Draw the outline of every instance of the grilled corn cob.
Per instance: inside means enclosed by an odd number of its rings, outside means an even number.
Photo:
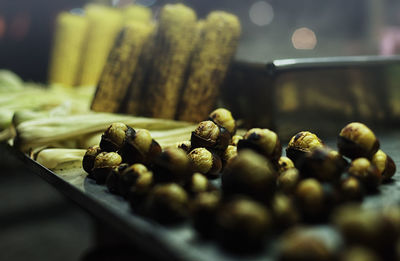
[[[132,80],[130,86],[128,90],[127,99],[122,110],[126,113],[133,115],[139,115],[140,113],[139,109],[142,104],[143,106],[142,98],[143,100],[143,93],[146,77],[149,71],[150,62],[152,57],[155,45],[154,41],[155,37],[155,34],[157,30],[157,26],[158,25],[154,24],[154,28],[152,33],[149,37],[147,43],[145,43],[143,47],[142,52],[139,58],[138,64],[136,67],[134,75],[132,76]]]
[[[148,40],[154,28],[153,24],[131,21],[125,25],[125,26],[116,42],[114,47],[111,51],[98,84],[96,93],[92,105],[92,109],[96,111],[113,112],[118,112],[128,91],[129,86],[136,68],[144,45],[148,43]]]
[[[118,34],[122,28],[123,24],[123,15],[119,10],[104,6],[96,5],[87,5],[85,9],[88,21],[88,31],[82,55],[80,73],[78,81],[78,85],[96,85],[105,64],[110,51]]]
[[[149,75],[146,92],[144,96],[143,112],[143,115],[162,118],[173,118],[176,112],[180,89],[182,88],[184,74],[194,45],[193,41],[195,36],[196,22],[196,13],[191,9],[181,4],[168,4],[163,7],[160,14],[159,26],[155,41],[155,47],[153,53],[153,58],[149,67]]]
[[[206,119],[208,114],[213,108],[216,102],[219,87],[225,76],[230,62],[235,52],[238,42],[241,30],[240,23],[237,17],[231,14],[220,11],[214,11],[209,14],[203,26],[203,31],[197,44],[190,66],[188,79],[184,88],[177,115],[178,119],[189,121],[200,121]]]
[[[56,25],[55,38],[54,36],[52,51],[49,69],[48,81],[52,84],[61,84],[67,86],[74,86],[78,71],[79,59],[82,53],[82,48],[87,31],[87,19],[84,17],[65,12],[63,12],[58,15]]]
[[[148,8],[143,6],[137,5],[131,5],[124,7],[122,10],[124,18],[126,22],[134,21],[148,23],[151,21],[152,15],[151,9]]]

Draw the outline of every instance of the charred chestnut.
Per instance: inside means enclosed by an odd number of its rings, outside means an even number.
[[[99,146],[95,145],[96,146],[89,147],[86,152],[83,158],[82,162],[82,166],[85,171],[90,175],[94,166],[95,159],[99,153],[100,154],[102,152],[101,148]]]
[[[100,184],[104,184],[105,182],[107,177],[113,169],[117,167],[121,164],[122,160],[121,156],[117,153],[113,152],[101,152],[101,153],[97,155],[95,159],[91,177],[96,180],[96,183]]]
[[[243,198],[236,198],[223,205],[219,210],[217,216],[217,221],[218,238],[224,246],[236,250],[243,250],[243,251],[256,249],[262,247],[263,241],[271,227],[272,223],[272,217],[266,207],[254,201]]]
[[[376,137],[374,133],[365,125],[356,121],[345,126],[341,131],[338,138],[338,146],[340,154],[341,154],[352,159],[363,157],[370,159],[379,149],[380,145],[379,141]]]
[[[198,194],[191,203],[190,210],[193,222],[194,228],[202,235],[208,237],[212,236],[215,232],[217,210],[218,210],[221,202],[221,198],[220,193],[216,191],[210,192],[203,192]]]
[[[297,168],[297,161],[301,158],[307,153],[309,153],[314,150],[314,149],[319,148],[324,146],[323,142],[314,134],[308,131],[301,131],[291,138],[288,145],[286,149],[286,154],[294,163]]]
[[[239,140],[237,147],[239,152],[244,149],[249,149],[254,150],[273,162],[275,165],[278,161],[281,156],[282,151],[282,147],[278,137],[276,133],[268,129],[254,128],[247,131],[242,140]]]
[[[130,137],[134,135],[135,135],[135,130],[123,123],[118,122],[116,123],[112,123],[103,134],[101,137],[100,146],[101,147],[103,151],[111,152],[115,152],[119,150],[122,146],[126,138]]]
[[[119,152],[125,162],[130,163],[128,164],[141,163],[147,165],[153,163],[154,159],[160,155],[161,151],[161,147],[154,139],[153,140],[149,131],[144,129],[140,129],[135,131],[134,135],[127,136]]]
[[[359,179],[367,189],[371,190],[375,190],[381,182],[381,175],[379,172],[378,168],[374,165],[366,158],[359,158],[352,161],[348,171],[349,174]]]
[[[250,150],[243,150],[236,157],[229,161],[222,175],[222,189],[225,194],[244,194],[253,197],[258,200],[263,201],[268,201],[274,193],[276,189],[276,185],[277,173],[274,167],[270,161],[261,155]]]
[[[277,182],[278,189],[285,193],[289,193],[289,194],[293,192],[297,186],[297,185],[300,180],[300,176],[299,172],[296,168],[292,168],[285,171],[279,175]]]
[[[182,220],[187,217],[188,211],[188,195],[182,187],[177,184],[173,183],[166,184],[161,184],[157,185],[153,188],[151,190],[146,201],[146,214],[152,218],[162,223],[173,223],[178,222]]]
[[[229,144],[231,137],[229,132],[224,128],[217,125],[211,121],[204,121],[199,123],[196,129],[192,132],[191,139],[191,148],[193,149],[201,147],[212,149],[218,151],[224,151]]]
[[[220,126],[226,129],[231,135],[232,136],[235,134],[236,130],[236,123],[230,111],[226,109],[222,108],[219,108],[210,113],[209,118],[212,121],[219,126]]]
[[[396,166],[392,158],[382,151],[383,150],[378,150],[373,156],[371,161],[377,168],[382,177],[382,181],[388,181],[392,178],[396,171]]]
[[[306,154],[302,159],[298,160],[298,168],[300,172],[303,177],[311,177],[316,178],[321,181],[334,181],[339,179],[341,175],[345,168],[344,160],[340,154],[325,147],[315,148],[312,152]]]
[[[183,182],[189,178],[193,172],[192,163],[190,159],[186,153],[182,149],[174,148],[167,148],[156,158],[153,169],[155,180],[157,182]]]
[[[199,172],[205,175],[210,178],[217,178],[222,168],[222,162],[219,156],[211,152],[205,148],[196,148],[191,151],[188,155],[193,164],[193,170],[197,172]]]
[[[293,161],[289,158],[285,156],[281,156],[279,159],[278,163],[279,165],[279,173],[281,173],[291,168],[293,168],[295,167]]]

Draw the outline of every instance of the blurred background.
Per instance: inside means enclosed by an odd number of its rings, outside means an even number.
[[[110,0],[106,1],[58,0],[51,1],[43,0],[0,0],[0,68],[6,68],[14,71],[26,80],[42,82],[46,81],[48,62],[56,15],[61,11],[70,10],[77,12],[88,2],[98,2],[118,6],[122,6],[134,2],[151,7],[155,13],[163,5],[169,2],[181,2],[195,9],[200,18],[205,16],[212,10],[216,9],[229,11],[239,16],[243,27],[242,35],[236,57],[238,60],[262,62],[286,58],[336,56],[384,54],[388,55],[395,54],[400,46],[400,1],[390,0],[379,1],[369,0],[357,0],[351,1],[341,0],[333,1],[303,0],[299,1],[281,0],[251,0],[241,1],[221,0],[217,1],[207,0],[175,1],[151,0]]]
[[[50,53],[57,14],[62,11],[83,12],[82,6],[90,2],[103,3],[109,5],[120,6],[135,3],[151,7],[156,16],[160,7],[170,2],[181,2],[195,9],[200,18],[204,17],[212,10],[223,10],[236,14],[240,19],[242,26],[242,35],[235,60],[265,63],[276,59],[336,56],[373,55],[393,55],[400,52],[400,2],[395,0],[342,0],[330,1],[308,0],[247,0],[243,1],[221,0],[164,1],[160,0],[124,0],[94,1],[72,0],[0,0],[0,68],[13,71],[27,81],[46,82]],[[95,260],[102,260],[98,257],[92,258],[98,249],[92,250],[95,244],[94,231],[94,224],[90,216],[66,199],[24,167],[4,150],[0,150],[0,167],[4,170],[0,178],[0,226],[2,230],[0,237],[0,260],[7,260]],[[291,102],[288,108],[284,107],[286,103],[282,102],[281,111],[298,111]],[[336,108],[343,109],[343,106],[334,104]],[[287,122],[294,119],[289,114]],[[364,117],[370,117],[367,110]],[[289,93],[294,93],[288,86]],[[305,85],[310,84],[304,80]],[[309,118],[307,113],[304,118]]]

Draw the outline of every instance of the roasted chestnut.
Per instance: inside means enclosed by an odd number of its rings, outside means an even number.
[[[350,204],[339,208],[333,216],[333,222],[337,227],[341,233],[347,245],[361,245],[375,250],[382,254],[384,254],[392,251],[398,238],[398,231],[389,218],[385,218],[380,209],[363,208],[359,205]],[[398,222],[398,216],[396,222]],[[398,229],[398,224],[396,224]]]
[[[285,156],[281,156],[279,159],[278,163],[279,165],[279,173],[281,173],[291,168],[293,168],[295,167],[293,161],[289,158]]]
[[[216,221],[217,223],[218,238],[223,245],[235,251],[244,251],[257,249],[262,247],[265,238],[271,228],[272,222],[272,218],[270,213],[266,207],[254,201],[244,198],[235,198],[221,206],[218,212]]]
[[[298,168],[302,177],[311,177],[316,178],[321,181],[335,181],[339,179],[346,166],[343,159],[340,154],[325,147],[320,147],[315,149],[311,152],[304,155],[302,159],[298,160]]]
[[[237,146],[239,141],[243,139],[243,136],[239,135],[235,135],[233,136],[232,136],[231,140],[230,145]]]
[[[229,161],[222,175],[222,189],[224,193],[229,195],[234,194],[244,194],[264,202],[268,201],[274,193],[276,189],[276,185],[277,173],[274,167],[270,161],[256,152],[249,150],[242,150],[236,157]]]
[[[228,161],[237,156],[237,147],[232,145],[229,145],[226,149],[223,155],[222,159],[223,165],[226,165]]]
[[[392,178],[396,171],[396,166],[392,158],[385,153],[381,150],[378,150],[374,155],[372,158],[371,162],[378,168],[378,170],[382,177],[382,181],[388,181]]]
[[[346,202],[347,201],[361,201],[364,196],[364,188],[360,181],[357,178],[350,176],[341,181],[340,186],[340,192],[342,200]]]
[[[146,207],[145,211],[148,216],[161,223],[169,224],[174,223],[181,221],[187,217],[188,213],[188,196],[184,189],[177,184],[173,183],[169,183],[165,184],[159,184],[152,188],[148,195],[146,202]]]
[[[285,229],[298,223],[300,219],[300,215],[294,203],[290,197],[286,195],[277,193],[274,197],[271,204],[271,208],[275,223],[280,229]]]
[[[341,131],[338,138],[338,146],[340,154],[352,159],[363,157],[371,159],[374,154],[379,150],[380,144],[374,133],[365,125],[361,123],[357,122],[352,122],[344,127]]]
[[[184,187],[189,194],[192,195],[196,195],[200,193],[209,191],[217,189],[211,184],[207,178],[207,177],[200,173],[194,173],[189,180],[185,183]]]
[[[209,114],[209,119],[219,126],[220,126],[226,129],[231,135],[232,136],[235,134],[236,130],[236,123],[230,111],[226,109],[222,108],[218,108]]]
[[[278,137],[276,133],[268,129],[253,128],[247,131],[242,140],[239,140],[237,147],[239,152],[244,149],[250,149],[255,151],[262,155],[276,164],[281,156],[282,151],[282,147]]]
[[[319,181],[313,178],[308,178],[300,181],[296,188],[295,193],[295,197],[297,204],[305,219],[312,221],[317,220],[324,218],[325,206],[325,198],[324,191],[323,187]]]
[[[153,168],[154,176],[156,183],[161,182],[183,182],[189,178],[193,172],[192,163],[190,159],[186,153],[181,149],[171,147],[166,149],[155,159]]]
[[[348,248],[343,251],[340,256],[340,260],[343,261],[383,261],[374,251],[368,248],[359,246],[355,246]]]
[[[277,180],[277,185],[279,190],[285,193],[289,194],[293,192],[297,186],[297,185],[300,180],[300,176],[299,171],[295,168],[290,168],[280,174]]]
[[[111,193],[117,194],[121,193],[119,191],[119,186],[121,174],[125,168],[129,167],[129,164],[123,163],[121,163],[118,167],[114,168],[113,169],[109,174],[106,179],[106,185],[108,189]]]
[[[301,131],[291,138],[288,145],[286,149],[286,156],[290,158],[293,162],[296,167],[297,167],[298,163],[297,161],[301,158],[307,153],[309,153],[314,150],[314,149],[319,148],[324,146],[323,142],[314,134],[308,131]]]
[[[138,163],[136,163],[120,171],[120,173],[118,183],[118,190],[119,194],[126,197],[130,189],[136,182],[139,177],[149,172],[150,172],[145,165]]]
[[[101,152],[101,153],[97,155],[95,159],[93,168],[92,173],[90,176],[91,178],[95,179],[97,184],[104,184],[108,175],[110,174],[113,169],[117,167],[121,164],[122,160],[121,156],[118,153],[114,152]]]
[[[221,201],[221,197],[219,191],[213,191],[209,192],[204,192],[197,194],[193,201],[191,202],[190,206],[190,210],[194,227],[201,235],[208,237],[214,235],[216,228],[216,219],[217,211],[219,208]]]
[[[116,123],[112,123],[103,134],[101,137],[100,146],[101,147],[103,151],[111,152],[115,152],[119,150],[120,150],[126,139],[135,135],[135,130],[123,123],[117,122]]]
[[[223,152],[229,144],[231,137],[230,133],[224,128],[217,125],[211,121],[204,121],[199,123],[196,129],[192,132],[191,139],[191,149],[202,147],[209,149],[215,150],[219,152]]]
[[[158,157],[161,152],[161,147],[154,139],[153,140],[149,131],[144,129],[140,129],[135,131],[133,135],[126,136],[126,138],[119,152],[125,162],[131,164],[137,163],[141,163],[147,165],[151,165],[156,157]]]
[[[143,207],[143,203],[145,200],[150,191],[154,184],[153,177],[153,173],[150,171],[143,173],[143,175],[139,175],[137,179],[136,180],[135,184],[130,187],[127,197],[129,201],[130,205],[132,209],[139,212],[139,213],[144,211],[142,207]]]
[[[102,152],[101,148],[97,145],[91,147],[89,147],[86,152],[83,158],[82,162],[82,166],[85,171],[90,175],[94,166],[94,164],[96,156]]]
[[[358,158],[354,160],[353,160],[348,170],[348,173],[353,176],[359,179],[368,190],[375,190],[381,182],[381,175],[377,167],[370,162],[367,158]]]
[[[177,148],[181,149],[187,153],[189,153],[191,150],[191,142],[189,141],[181,141],[183,142],[178,142],[176,145]]]
[[[279,250],[279,256],[278,260],[283,261],[331,261],[335,260],[334,250],[320,237],[312,233],[308,228],[295,228],[285,233],[280,241]]]
[[[220,157],[214,153],[211,152],[205,148],[196,148],[191,151],[188,155],[189,159],[192,161],[193,165],[193,170],[197,172],[199,172],[205,175],[210,178],[215,178],[219,177],[220,172],[222,168],[222,162]]]

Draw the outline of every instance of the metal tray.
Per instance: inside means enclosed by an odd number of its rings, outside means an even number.
[[[109,193],[105,186],[96,184],[92,180],[85,178],[82,188],[73,185],[61,177],[10,146],[2,144],[1,149],[5,149],[16,156],[33,172],[48,182],[62,193],[91,214],[128,238],[134,244],[155,257],[165,260],[227,260],[242,260],[251,261],[272,260],[276,259],[277,249],[279,241],[272,237],[263,251],[249,255],[236,255],[225,250],[213,241],[201,239],[196,233],[189,222],[177,226],[167,227],[134,214],[130,209],[128,202],[121,197]],[[393,181],[380,186],[380,193],[367,196],[362,204],[366,207],[373,207],[396,204],[400,204],[400,177],[398,169]],[[378,133],[382,149],[393,158],[398,167],[400,162],[400,132]],[[340,241],[340,236],[330,225],[320,225],[312,227],[316,232],[335,244]],[[325,143],[336,148],[334,139]]]

